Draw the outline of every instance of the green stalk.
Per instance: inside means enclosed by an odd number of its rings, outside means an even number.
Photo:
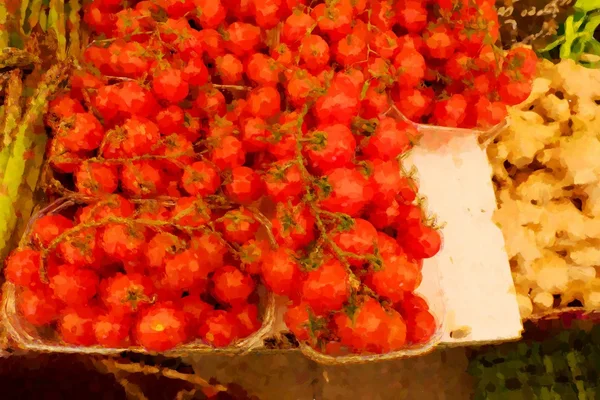
[[[34,140],[34,129],[35,125],[46,109],[49,98],[59,87],[62,82],[66,78],[71,66],[71,62],[62,62],[50,68],[44,77],[30,101],[22,120],[16,130],[15,140],[10,157],[7,164],[0,188],[0,220],[5,222],[0,228],[0,249],[5,248],[15,226],[18,217],[15,211],[25,168],[25,152],[31,148]]]
[[[64,60],[66,57],[66,21],[64,4],[64,0],[50,0],[50,8],[48,16],[48,30],[52,30],[55,34],[58,42],[57,55],[59,60]]]
[[[40,20],[40,12],[41,14],[43,0],[32,0],[30,4],[30,9],[29,7],[30,12],[28,20],[29,28],[30,33],[36,27]]]
[[[9,46],[10,42],[10,38],[9,33],[7,26],[9,15],[7,5],[4,1],[0,1],[0,48],[4,48]]]
[[[23,90],[23,84],[21,78],[21,70],[13,70],[10,74],[5,100],[4,109],[4,117],[0,123],[0,133],[1,137],[0,146],[0,180],[3,177],[11,154],[13,138],[13,134],[21,117],[21,108],[19,103]]]
[[[22,48],[24,43],[24,37],[21,24],[20,25],[21,17],[21,0],[3,0],[0,9],[0,31],[3,31],[0,34],[0,43],[1,47],[17,47]]]
[[[18,20],[21,33],[24,34],[24,29],[27,11],[29,6],[29,0],[20,0],[19,16],[19,20]]]
[[[38,182],[42,165],[44,160],[47,137],[44,130],[43,120],[42,116],[36,124],[32,147],[28,153],[32,155],[26,160],[24,179],[18,193],[18,199],[15,206],[15,212],[19,217],[16,224],[7,247],[0,249],[0,259],[3,259],[13,247],[17,245],[24,232],[36,203],[35,199]]]
[[[48,11],[47,7],[43,7],[40,12],[39,19],[40,28],[41,28],[44,33],[46,33],[48,28]]]
[[[75,58],[79,57],[81,50],[81,40],[79,35],[80,27],[80,17],[79,13],[81,9],[80,1],[76,0],[70,0],[69,2],[70,10],[68,18],[69,38],[69,42],[68,53],[71,57]]]

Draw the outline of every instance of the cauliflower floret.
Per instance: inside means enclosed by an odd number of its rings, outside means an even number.
[[[512,270],[512,274],[516,292],[521,294],[528,295],[531,289],[535,286],[536,282],[536,276],[535,272],[530,264],[526,265],[522,262],[518,265],[513,265]]]
[[[580,241],[592,238],[600,237],[600,220],[595,220],[587,217],[580,211],[567,198],[560,201],[551,202],[542,208],[543,212],[539,222],[541,226],[545,225],[554,227],[557,233],[562,233],[572,240]]]
[[[596,269],[592,266],[570,266],[568,272],[570,281],[575,281],[579,282],[586,283],[592,280],[596,277]]]
[[[542,99],[545,95],[550,89],[552,83],[551,79],[544,77],[539,77],[533,80],[532,86],[532,90],[528,98],[523,102],[516,107],[521,110],[525,110],[529,109],[532,105]]]
[[[531,315],[533,311],[533,307],[532,302],[528,296],[528,295],[520,293],[516,295],[519,308],[520,315],[522,319],[526,319]]]
[[[575,98],[576,100],[573,106],[573,112],[579,116],[579,118],[592,120],[598,118],[597,110],[598,108],[594,101],[600,98],[600,70],[596,69],[586,68],[577,64],[572,60],[564,60],[556,65],[556,69],[557,73],[562,79],[560,86],[565,94],[569,97]]]
[[[571,113],[569,102],[567,99],[559,99],[555,94],[550,94],[541,98],[540,103],[541,107],[543,107],[546,115],[549,119],[560,122],[565,122],[570,119]]]
[[[584,204],[583,211],[586,215],[595,218],[600,218],[600,182],[597,181],[592,184],[587,185],[583,188],[583,192],[587,195],[587,199]]]
[[[510,258],[518,254],[523,258],[525,263],[533,261],[541,256],[541,252],[536,243],[535,232],[527,227],[515,226],[511,229],[503,230],[505,241],[505,245],[507,253]]]
[[[491,143],[487,148],[487,155],[489,160],[492,167],[492,176],[496,176],[496,179],[503,182],[509,180],[509,174],[504,165],[504,161],[508,155],[508,150],[506,146],[501,143]]]
[[[568,268],[567,262],[556,253],[551,251],[544,251],[544,256],[534,262],[533,268],[537,271],[536,283],[540,289],[551,294],[559,294],[567,289],[569,281]]]
[[[539,248],[551,248],[555,246],[557,242],[557,231],[555,226],[551,225],[547,225],[539,224],[534,229],[536,236],[536,242]]]
[[[533,304],[534,304],[536,308],[538,308],[542,310],[547,310],[551,308],[552,308],[554,302],[554,298],[552,294],[548,292],[542,291],[541,291],[534,295],[533,296]]]
[[[600,132],[600,106],[596,106],[593,113],[599,116],[592,119],[587,118],[577,114],[573,115],[571,119],[571,131],[575,134],[585,135],[589,136],[594,137]]]
[[[596,278],[589,282],[584,292],[583,296],[584,302],[584,306],[588,309],[593,309],[597,310],[600,309],[600,278]]]
[[[590,98],[600,98],[600,70],[594,69],[586,68],[569,59],[560,61],[556,66],[556,72],[562,79],[559,85],[555,85],[556,82],[553,82],[553,87],[559,86],[567,95],[575,97],[581,97],[585,95]]]
[[[517,226],[524,226],[530,224],[537,224],[543,213],[543,209],[541,206],[532,204],[530,201],[524,201],[513,197],[512,191],[504,189],[499,192],[497,197],[500,205],[495,214],[495,221],[499,224],[504,225],[514,224]]]
[[[511,120],[511,124],[509,128],[505,130],[502,139],[506,144],[508,152],[507,158],[509,162],[519,168],[523,168],[529,164],[534,160],[536,153],[544,149],[547,144],[557,141],[560,137],[560,124],[556,122],[544,125],[544,120],[540,115],[532,111],[520,111],[512,109],[509,113]]]
[[[593,246],[589,245],[584,247],[579,247],[569,252],[569,256],[571,260],[575,265],[583,267],[592,267],[600,265],[600,248]]]
[[[550,172],[545,170],[538,170],[529,175],[526,181],[518,186],[515,193],[524,201],[530,202],[535,201],[539,205],[543,205],[547,203],[551,200],[563,197],[565,193],[562,188],[563,184],[557,177]]]
[[[513,275],[513,280],[516,286],[518,293],[529,293],[529,290],[536,285],[536,272],[533,265],[532,261],[525,261],[522,256],[515,256],[511,261],[511,271]]]
[[[600,174],[600,164],[598,156],[600,153],[600,141],[596,136],[576,135],[569,137],[562,137],[560,146],[561,150],[559,155],[561,163],[573,180],[574,184],[581,185],[592,183],[597,181]]]

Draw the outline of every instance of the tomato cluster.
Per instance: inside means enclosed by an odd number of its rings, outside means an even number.
[[[431,3],[411,0],[401,0],[396,3],[396,16],[400,25],[405,29],[407,34],[399,37],[392,32],[378,33],[382,43],[397,43],[398,50],[393,57],[393,65],[396,69],[397,83],[390,93],[398,109],[410,120],[441,126],[451,127],[487,129],[499,123],[506,117],[507,107],[523,102],[530,94],[537,64],[537,57],[531,49],[522,47],[515,48],[506,52],[496,46],[499,38],[499,23],[493,0],[435,0]]]
[[[455,54],[466,54],[474,60],[491,48],[482,19],[493,25],[493,8],[488,0],[475,4],[468,3],[361,0],[159,0],[132,2],[115,0],[89,3],[83,18],[96,36],[84,54],[84,66],[74,74],[66,91],[52,101],[45,119],[53,134],[47,155],[58,182],[90,199],[108,196],[113,207],[91,205],[76,216],[75,235],[59,242],[46,268],[49,288],[37,274],[40,247],[13,254],[6,269],[9,280],[24,288],[20,304],[22,314],[35,325],[57,322],[65,342],[116,345],[99,338],[118,337],[157,351],[197,337],[216,346],[224,346],[257,328],[255,285],[259,280],[271,291],[291,300],[284,320],[295,335],[320,350],[381,353],[428,341],[437,327],[425,301],[413,293],[421,281],[422,261],[440,251],[441,236],[424,214],[415,181],[403,169],[402,160],[419,136],[415,125],[389,115],[393,101],[409,118],[451,126],[489,126],[501,118],[497,105],[484,106],[503,93],[492,89],[476,96],[469,79],[525,76],[530,67],[527,51],[513,51],[503,64],[465,65],[465,74],[451,87],[442,77],[450,69],[458,76],[460,67],[452,67]],[[73,222],[50,215],[37,222],[34,237],[49,245]],[[169,199],[175,206],[132,213],[127,199],[149,204]],[[100,218],[125,218],[126,222],[77,229],[83,222]],[[416,93],[432,94],[430,101],[417,101]],[[465,34],[477,22],[480,32]],[[158,221],[146,227],[139,219]],[[519,63],[514,76],[507,70]],[[128,317],[113,323],[114,315]],[[468,112],[476,104],[478,113]]]
[[[210,207],[200,198],[182,197],[174,205],[166,206],[157,201],[148,200],[137,206],[119,195],[112,195],[99,201],[77,208],[75,212],[45,215],[34,222],[29,245],[13,252],[6,262],[5,277],[19,287],[18,310],[25,320],[34,326],[55,324],[62,340],[71,345],[98,345],[115,348],[135,344],[154,351],[162,351],[196,339],[216,347],[224,347],[255,332],[261,326],[257,288],[257,273],[241,255],[242,250],[235,240],[254,234],[257,225],[244,209],[211,212]],[[222,226],[223,236],[209,222],[213,213],[222,215],[214,220]]]

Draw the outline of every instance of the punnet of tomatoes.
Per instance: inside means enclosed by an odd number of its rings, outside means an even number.
[[[216,347],[226,347],[254,333],[260,328],[265,300],[259,289],[259,273],[252,261],[254,247],[260,249],[263,242],[247,239],[256,233],[258,224],[252,213],[244,208],[229,210],[212,209],[200,197],[183,197],[171,205],[151,200],[135,204],[117,194],[89,204],[59,206],[52,211],[35,219],[23,245],[8,256],[4,272],[6,279],[17,287],[16,306],[19,317],[33,327],[54,327],[61,342],[67,345],[119,348],[139,346],[147,350],[161,352],[192,341]]]
[[[442,246],[441,234],[422,208],[416,180],[405,172],[405,157],[420,138],[417,122],[449,127],[488,129],[505,119],[507,107],[528,97],[537,59],[532,51],[522,48],[504,51],[498,47],[498,18],[491,0],[326,0],[178,0],[112,1],[91,2],[82,11],[92,39],[66,89],[51,101],[45,121],[52,134],[48,149],[48,164],[53,173],[49,191],[84,196],[90,204],[72,216],[47,215],[35,222],[32,247],[19,249],[7,261],[6,278],[20,287],[19,310],[32,325],[54,325],[66,343],[116,345],[136,344],[157,352],[197,338],[213,346],[226,346],[258,328],[256,287],[260,283],[273,293],[289,300],[284,322],[297,339],[327,354],[387,353],[430,341],[438,325],[425,300],[414,292],[421,283],[423,260],[435,256]],[[406,119],[388,113],[393,104]],[[142,204],[153,204],[155,208],[139,211]]]

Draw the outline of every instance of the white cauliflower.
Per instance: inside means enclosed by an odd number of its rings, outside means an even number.
[[[571,112],[568,100],[564,98],[562,99],[558,98],[555,94],[550,94],[546,96],[541,98],[540,102],[540,106],[544,109],[546,117],[551,120],[561,122],[565,122],[569,120],[571,116]]]
[[[574,184],[579,185],[589,184],[597,181],[600,175],[600,141],[596,136],[586,135],[574,135],[570,137],[562,137],[561,139],[559,158],[561,164],[572,178]]]
[[[559,140],[560,136],[560,124],[556,122],[544,125],[544,119],[538,114],[532,111],[521,111],[512,109],[508,112],[511,119],[511,124],[501,137],[502,142],[498,144],[499,152],[506,152],[508,161],[519,168],[523,168],[531,163],[538,152],[544,149],[547,144]],[[506,149],[501,148],[506,145]]]
[[[522,294],[518,293],[517,296],[517,301],[519,308],[520,315],[522,319],[526,319],[530,317],[533,311],[533,305],[531,300],[527,294]]]
[[[569,252],[569,257],[574,265],[582,267],[594,267],[600,264],[600,248],[592,245],[585,245],[586,244],[573,250]]]
[[[587,195],[587,199],[584,205],[583,212],[587,215],[593,218],[600,218],[600,180],[587,185],[583,188],[583,192]]]
[[[588,309],[600,309],[600,213],[600,77],[600,70],[586,69],[569,60],[561,61],[557,66],[545,60],[538,65],[538,77],[534,80],[532,93],[524,103],[509,110],[511,125],[487,148],[497,189],[498,209],[493,217],[503,232],[522,318],[527,318],[540,312],[566,306],[574,300],[579,300]],[[561,296],[557,306],[556,295]]]
[[[562,180],[551,173],[553,172],[546,170],[538,170],[529,175],[526,181],[518,186],[516,189],[516,195],[523,201],[530,202],[534,202],[539,205],[543,205],[551,201],[551,200],[560,198],[564,196],[563,185]]]

